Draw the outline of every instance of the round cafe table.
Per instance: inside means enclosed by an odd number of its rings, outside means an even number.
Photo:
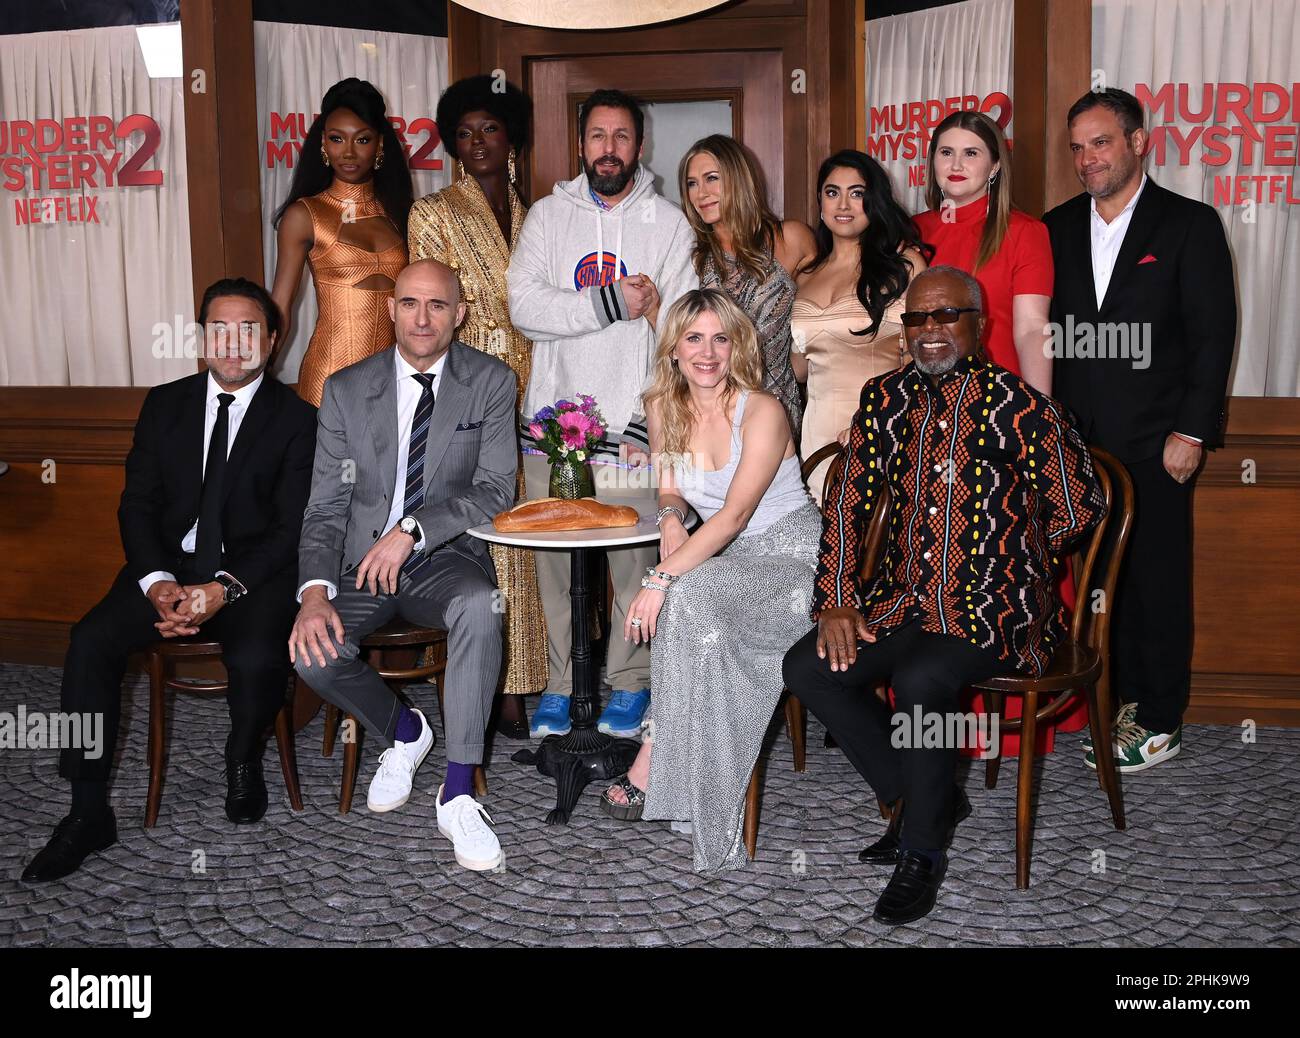
[[[598,668],[592,659],[588,618],[589,599],[588,570],[591,552],[642,545],[659,539],[654,501],[638,506],[640,520],[636,526],[556,532],[500,532],[490,524],[468,529],[468,534],[488,542],[538,550],[561,550],[571,552],[572,659],[573,689],[570,701],[571,731],[563,736],[553,735],[544,739],[537,751],[523,750],[511,757],[516,763],[534,764],[541,773],[557,780],[556,807],[547,815],[547,824],[566,824],[584,787],[591,782],[616,779],[627,771],[640,748],[636,740],[607,736],[596,729],[598,707]],[[611,631],[609,637],[622,637],[622,631]]]

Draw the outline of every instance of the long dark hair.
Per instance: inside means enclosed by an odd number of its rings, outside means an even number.
[[[375,195],[405,243],[409,212],[414,200],[411,178],[404,150],[386,114],[386,105],[382,95],[371,83],[355,78],[348,78],[329,87],[321,103],[321,111],[304,138],[287,199],[275,213],[272,226],[277,226],[288,208],[299,199],[316,195],[328,188],[333,179],[333,169],[319,160],[325,123],[329,115],[341,108],[349,109],[380,135],[383,143],[384,164],[374,171],[373,183]]]
[[[904,294],[912,276],[911,266],[902,253],[908,248],[916,249],[929,264],[935,250],[921,240],[920,233],[911,217],[894,198],[888,175],[877,161],[860,151],[844,149],[827,158],[818,169],[817,198],[820,209],[822,190],[831,173],[838,168],[851,168],[861,175],[866,186],[863,208],[869,224],[859,238],[860,270],[856,286],[856,296],[870,317],[870,324],[862,330],[853,331],[853,335],[874,335],[883,319],[885,309]],[[835,237],[820,219],[815,230],[817,253],[804,272],[816,270],[831,256]]]

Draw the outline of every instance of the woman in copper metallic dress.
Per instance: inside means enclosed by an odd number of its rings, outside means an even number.
[[[454,184],[419,200],[411,210],[408,235],[410,260],[434,258],[457,270],[468,315],[456,334],[462,342],[506,362],[516,375],[520,400],[530,374],[532,343],[513,327],[508,310],[506,272],[527,209],[515,188],[517,154],[526,143],[530,104],[522,91],[508,83],[504,92],[494,91],[494,78],[485,74],[454,82],[438,101],[437,124],[445,147],[457,163]],[[547,640],[532,551],[491,545],[499,586],[504,593],[507,665],[498,731],[521,739],[528,736],[521,695],[543,691],[548,681]],[[523,497],[523,473],[520,467],[518,497]]]
[[[394,344],[395,339],[387,305],[397,276],[407,263],[406,227],[413,194],[405,153],[388,119],[382,94],[369,83],[352,77],[330,87],[321,104],[321,113],[306,134],[288,198],[276,214],[277,261],[272,294],[285,319],[281,342],[288,340],[293,304],[305,265],[310,266],[320,314],[298,374],[298,394],[318,407],[326,377]]]

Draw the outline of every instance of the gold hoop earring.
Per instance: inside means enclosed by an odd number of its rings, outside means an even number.
[[[511,147],[508,158],[508,178],[511,185],[516,184],[517,180],[516,154],[515,149]]]
[[[330,162],[326,152],[322,145],[321,152],[321,158],[324,165],[328,167],[330,164]]]
[[[384,163],[384,159],[385,157],[383,152],[379,150],[374,163],[374,169],[377,170],[381,169]]]

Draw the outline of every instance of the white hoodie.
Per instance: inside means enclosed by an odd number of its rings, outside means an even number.
[[[699,284],[691,258],[695,236],[680,209],[654,191],[652,174],[639,163],[631,192],[612,208],[603,208],[594,201],[585,175],[555,185],[553,193],[533,204],[520,231],[508,271],[509,306],[512,325],[534,342],[530,377],[522,405],[525,425],[540,408],[585,393],[594,397],[608,425],[607,444],[617,451],[616,442],[624,438],[644,443],[644,428],[628,426],[640,406],[640,395],[647,382],[656,341],[655,331],[644,317],[629,321],[619,279],[639,273],[648,274],[660,291],[660,319],[675,300]]]

